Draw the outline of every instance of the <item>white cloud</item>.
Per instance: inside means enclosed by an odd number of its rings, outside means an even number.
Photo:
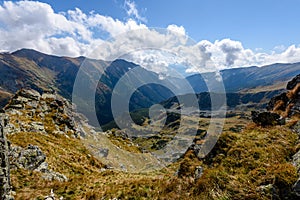
[[[183,26],[178,26],[174,24],[172,24],[168,26],[167,29],[171,31],[176,32],[182,35],[185,35],[186,34],[185,29]]]
[[[145,18],[140,15],[135,2],[134,1],[126,0],[125,0],[124,4],[124,8],[126,11],[128,16],[138,20],[138,21],[145,22],[147,21],[146,18]]]
[[[157,72],[165,73],[169,70],[167,65],[181,65],[185,66],[187,72],[198,72],[211,71],[218,69],[256,65],[260,66],[280,62],[300,62],[300,46],[292,45],[288,47],[280,46],[275,47],[273,52],[268,53],[244,48],[241,42],[228,39],[217,40],[213,42],[203,40],[196,43],[190,41],[184,27],[173,24],[168,25],[166,29],[155,30],[151,29],[144,24],[139,22],[142,19],[137,10],[135,2],[131,1],[124,1],[127,8],[127,14],[132,17],[124,21],[116,19],[93,12],[89,13],[84,13],[78,8],[62,13],[56,13],[49,4],[31,1],[24,1],[12,2],[8,1],[0,5],[0,49],[8,51],[14,51],[21,48],[31,48],[43,52],[51,54],[69,56],[77,56],[82,55],[90,57],[108,60],[116,59],[120,56]],[[110,41],[100,36],[113,37]]]

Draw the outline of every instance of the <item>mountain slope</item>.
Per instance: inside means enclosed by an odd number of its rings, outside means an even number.
[[[10,54],[6,53],[0,54],[0,100],[2,108],[7,102],[9,97],[19,89],[26,87],[35,89],[40,92],[49,90],[56,91],[64,97],[70,100],[72,97],[73,86],[78,72],[83,62],[90,64],[97,72],[105,70],[97,87],[95,96],[96,98],[96,109],[100,123],[106,123],[112,120],[112,117],[110,105],[111,95],[115,85],[122,76],[131,69],[139,67],[143,70],[143,75],[151,77],[155,80],[158,80],[158,75],[143,69],[135,64],[122,60],[118,60],[110,62],[89,59],[82,57],[75,58],[51,56],[33,50],[23,49]],[[130,108],[133,109],[150,106],[154,103],[156,103],[172,96],[172,93],[159,85],[147,85],[137,91],[132,98],[134,102],[130,104]],[[91,72],[85,74],[88,79],[92,78],[93,73]],[[82,88],[83,91],[88,89],[89,85],[87,85],[87,88]],[[142,80],[142,76],[137,78]],[[84,97],[82,97],[82,102],[84,102]],[[88,112],[84,113],[89,116]],[[95,81],[99,82],[96,78]]]
[[[274,64],[266,66],[260,67],[255,67],[239,68],[222,70],[220,73],[223,80],[224,86],[227,92],[237,92],[243,90],[255,88],[261,86],[267,86],[275,84],[279,82],[285,82],[289,80],[298,74],[300,70],[300,63],[294,63],[292,64]],[[207,91],[203,84],[205,83],[204,79],[207,79],[208,81],[216,75],[213,73],[205,73],[201,76],[197,74],[192,76],[187,77],[187,79],[190,83],[197,93]],[[284,88],[284,83],[282,88]]]
[[[81,65],[88,64],[92,66],[91,70],[95,70],[98,73],[103,71],[101,79],[97,84],[95,97],[96,103],[96,109],[98,120],[94,119],[92,123],[106,124],[113,119],[111,111],[111,96],[114,88],[122,76],[133,69],[139,69],[141,74],[134,74],[134,79],[141,83],[145,82],[145,76],[158,84],[147,84],[137,89],[133,94],[130,99],[129,107],[130,111],[142,108],[147,108],[154,104],[166,100],[174,95],[170,90],[163,86],[159,85],[161,83],[164,85],[172,84],[182,94],[186,93],[186,89],[181,79],[175,78],[168,80],[160,80],[158,74],[149,71],[133,63],[122,60],[116,60],[112,62],[98,60],[88,59],[84,57],[73,58],[48,55],[29,49],[22,49],[13,53],[0,53],[0,107],[2,107],[7,103],[9,98],[20,88],[32,88],[40,92],[45,91],[56,91],[64,97],[70,100],[72,96],[74,82]],[[258,67],[231,69],[221,71],[225,87],[227,92],[233,92],[244,91],[252,88],[255,94],[255,88],[268,86],[272,92],[272,85],[278,83],[283,83],[295,75],[300,71],[300,62],[293,64],[276,64],[258,68]],[[188,76],[187,79],[196,93],[203,92],[208,90],[204,80],[216,77],[214,73],[205,73],[201,75]],[[80,110],[91,119],[94,111],[83,106]],[[91,71],[85,74],[86,79],[90,80],[99,81],[93,75],[93,71]],[[87,104],[88,101],[84,95],[81,98],[79,106]],[[131,81],[124,84],[124,88],[129,88],[133,85]],[[90,89],[88,85],[81,88],[84,93]],[[216,91],[218,88],[209,88]],[[118,93],[117,97],[122,98]]]

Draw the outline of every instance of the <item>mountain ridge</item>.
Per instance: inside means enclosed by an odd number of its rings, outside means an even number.
[[[143,73],[133,77],[143,83],[143,76],[150,76],[159,83],[166,83],[159,79],[159,75],[131,62],[119,59],[111,62],[107,61],[91,59],[82,56],[75,58],[50,55],[29,49],[21,49],[12,53],[0,53],[0,102],[2,107],[7,103],[9,98],[19,89],[28,87],[41,92],[49,90],[55,91],[71,101],[74,82],[82,64],[88,64],[92,66],[92,69],[98,71],[104,68],[106,70],[103,74],[100,82],[98,83],[96,91],[96,108],[98,119],[103,124],[112,120],[111,108],[110,104],[112,92],[114,87],[121,77],[133,68],[139,67]],[[232,93],[239,92],[243,89],[249,89],[272,84],[278,81],[286,81],[296,75],[300,70],[300,63],[292,64],[276,64],[263,67],[255,67],[228,69],[220,71],[226,91]],[[147,108],[156,103],[161,102],[176,95],[166,88],[162,86],[154,84],[147,84],[136,91],[131,98],[130,109],[131,111],[136,109]],[[193,75],[186,78],[186,79],[196,93],[207,92],[208,90],[206,83],[215,78],[215,73],[203,73],[203,74]],[[171,84],[180,89],[180,94],[184,94],[186,88],[180,88],[182,84],[180,79],[170,79]],[[213,85],[209,90],[218,91]],[[85,113],[88,117],[90,113]],[[88,74],[86,78],[90,78]],[[87,110],[83,107],[82,110]]]

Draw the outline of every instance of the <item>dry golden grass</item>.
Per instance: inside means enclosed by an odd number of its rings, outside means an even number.
[[[295,167],[290,162],[291,156],[295,153],[297,148],[298,136],[286,127],[270,127],[266,128],[256,127],[252,124],[241,134],[231,133],[224,134],[220,137],[218,143],[212,153],[219,153],[211,159],[206,159],[206,163],[209,167],[213,163],[213,167],[207,169],[195,188],[196,194],[207,199],[271,199],[271,193],[263,194],[258,190],[258,186],[272,184],[276,187],[280,195],[289,190],[298,177]],[[223,155],[220,160],[219,155]]]
[[[297,178],[296,170],[290,163],[290,158],[299,148],[297,135],[288,129],[295,122],[291,122],[286,126],[278,126],[266,128],[257,127],[252,123],[246,125],[247,120],[237,117],[226,119],[224,131],[213,150],[204,160],[200,160],[190,151],[179,161],[159,171],[146,173],[129,173],[113,170],[99,170],[105,166],[91,154],[82,140],[58,135],[25,132],[8,136],[12,144],[25,147],[29,144],[37,145],[46,154],[50,169],[62,173],[68,177],[68,182],[48,181],[43,180],[40,173],[19,169],[12,172],[12,183],[17,195],[15,199],[41,199],[53,189],[57,196],[62,196],[66,199],[110,199],[114,198],[129,199],[202,199],[271,199],[271,194],[259,192],[258,187],[262,185],[273,184],[281,193],[288,189]],[[204,174],[198,181],[194,181],[194,171],[197,166],[203,166]],[[231,132],[232,128],[238,126],[244,126],[244,131]],[[124,141],[118,139],[116,144],[125,145]],[[174,175],[178,169],[178,176]]]

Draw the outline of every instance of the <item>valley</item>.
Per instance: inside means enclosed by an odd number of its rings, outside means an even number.
[[[298,199],[300,194],[299,155],[299,113],[299,80],[300,63],[286,64],[276,64],[260,67],[239,68],[220,71],[226,93],[221,93],[219,87],[210,86],[210,92],[205,82],[215,79],[215,73],[206,73],[188,76],[183,80],[178,78],[160,79],[158,74],[133,63],[123,60],[107,61],[97,60],[81,57],[73,58],[48,55],[29,49],[22,49],[13,53],[0,53],[0,87],[1,123],[8,142],[8,152],[2,152],[9,157],[11,186],[10,193],[16,199],[42,199],[53,190],[56,198],[71,199],[234,199]],[[269,116],[277,114],[284,123],[278,123],[270,118],[266,127],[262,122],[254,123],[252,110]],[[86,83],[80,88],[80,93],[74,93],[74,86],[83,65],[87,67],[78,83]],[[123,106],[122,102],[128,103],[128,111],[114,115],[114,106]],[[114,90],[125,76],[135,70],[140,71],[124,81],[123,90]],[[135,89],[128,101],[122,95],[130,92]],[[188,82],[193,90],[193,94],[185,85],[184,81]],[[117,99],[120,105],[111,105],[113,98]],[[94,88],[95,92],[92,101],[88,96]],[[126,120],[129,115],[132,121]],[[77,104],[73,105],[75,99]]]

